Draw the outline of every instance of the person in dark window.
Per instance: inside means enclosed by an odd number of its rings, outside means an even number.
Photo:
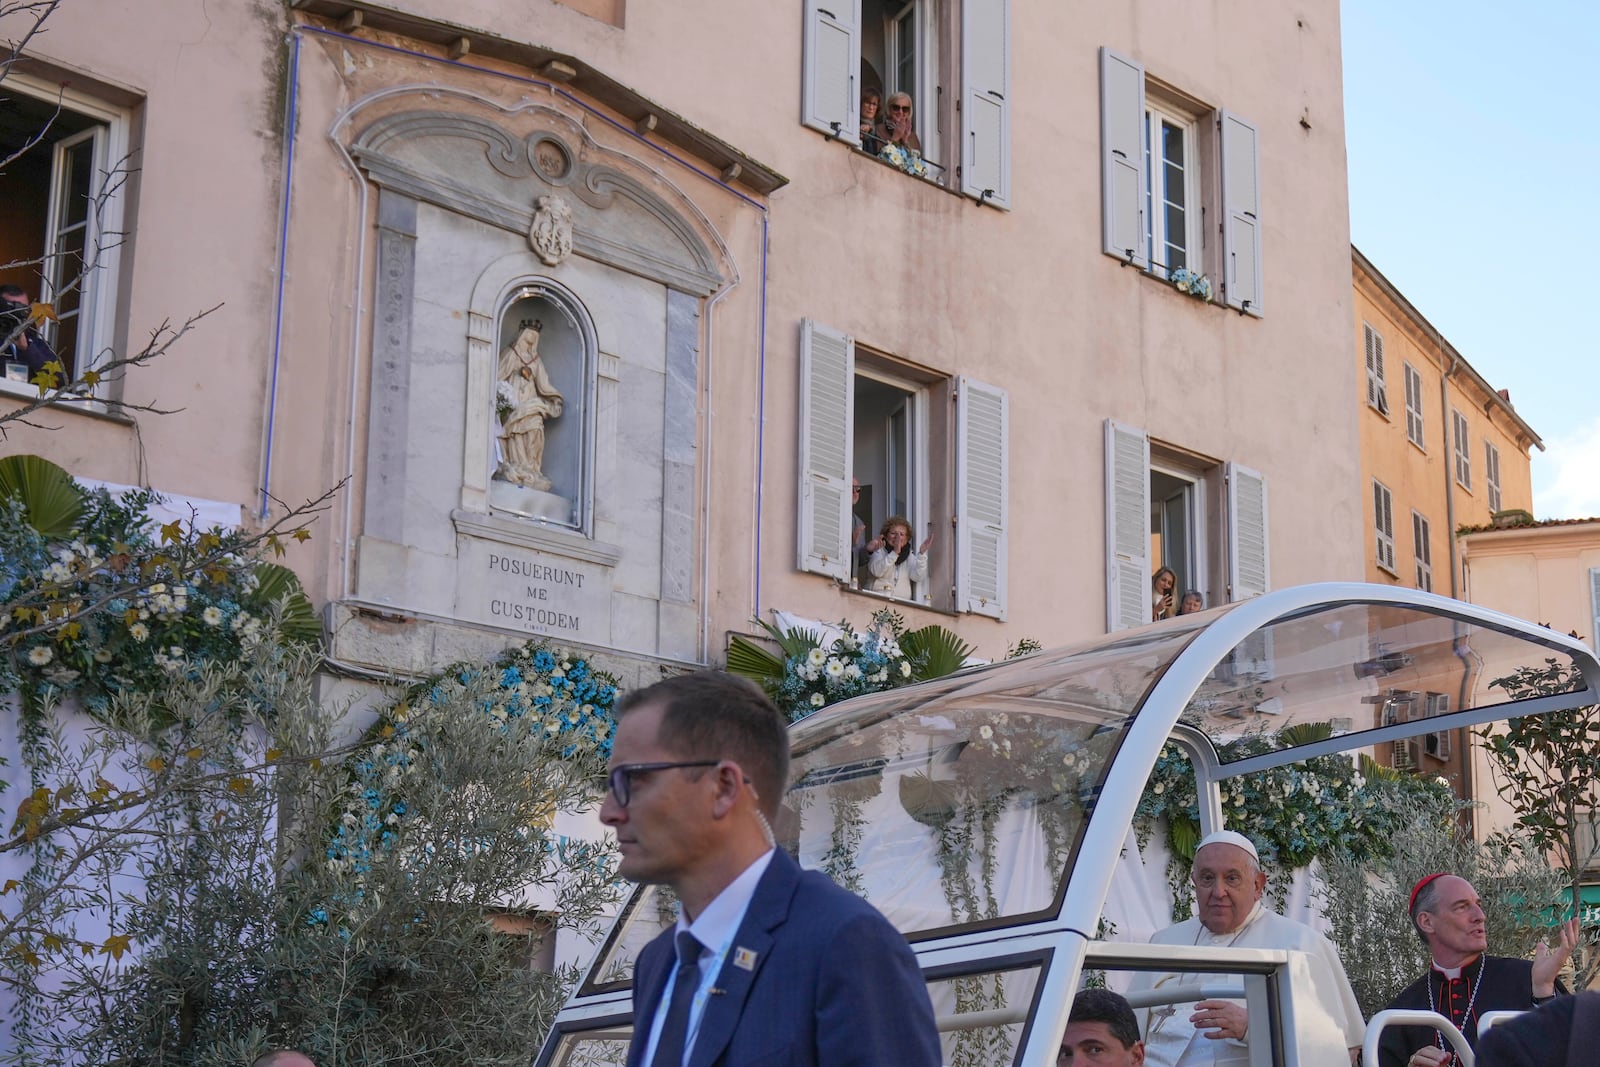
[[[881,96],[877,90],[869,88],[863,93],[860,104],[860,121],[859,132],[862,150],[876,156],[884,146],[878,131],[878,125],[881,108]]]
[[[928,573],[928,551],[934,539],[929,536],[916,551],[912,551],[912,536],[910,524],[903,516],[891,516],[885,522],[878,537],[873,539],[866,547],[871,554],[867,565],[873,577],[872,590],[903,599],[912,599],[913,583],[925,583]]]
[[[867,565],[871,554],[867,549],[867,520],[859,511],[861,490],[859,480],[852,477],[852,566],[858,569]]]
[[[1203,595],[1197,590],[1187,590],[1181,597],[1176,614],[1180,616],[1198,612],[1204,610]]]
[[[31,304],[26,290],[18,285],[0,285],[0,359],[7,363],[21,363],[27,365],[27,377],[29,381],[48,363],[59,359],[38,332],[32,321]],[[66,385],[66,373],[63,368],[59,384]]]
[[[878,134],[885,145],[897,145],[909,151],[922,152],[922,146],[914,129],[912,96],[904,92],[897,92],[889,95],[886,102],[885,117],[878,127]]]
[[[1176,573],[1169,567],[1163,566],[1152,575],[1152,620],[1160,620],[1172,617],[1174,608],[1173,595],[1177,582]]]

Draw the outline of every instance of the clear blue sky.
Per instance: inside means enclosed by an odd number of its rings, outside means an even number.
[[[1600,53],[1600,0],[1535,0],[1520,4],[1479,0],[1344,0],[1341,11],[1352,241],[1495,387],[1509,389],[1518,413],[1544,438],[1548,452],[1532,451],[1535,514],[1539,519],[1600,516],[1600,356],[1593,321],[1600,310],[1600,109],[1593,72]]]

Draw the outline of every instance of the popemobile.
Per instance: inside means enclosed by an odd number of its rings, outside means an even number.
[[[1357,752],[1426,733],[1600,703],[1600,664],[1584,643],[1518,619],[1420,591],[1343,582],[1295,587],[1228,606],[840,703],[792,727],[793,768],[778,835],[780,846],[872,901],[909,939],[930,989],[948,1064],[1053,1066],[1074,994],[1090,975],[1115,989],[1141,988],[1137,971],[1196,976],[1132,994],[1153,1019],[1177,1004],[1229,996],[1248,1005],[1249,1065],[1348,1067],[1346,1036],[1311,992],[1307,958],[1298,951],[1116,943],[1095,938],[1142,793],[1165,743],[1180,745],[1196,769],[1202,835],[1224,828],[1221,786],[1233,777],[1340,752]],[[675,919],[674,904],[653,886],[636,889],[550,1033],[535,1067],[622,1067],[631,1033],[631,972],[637,952]],[[1331,724],[1318,740],[1224,762],[1217,746],[1265,716],[1276,731],[1301,723]],[[1524,669],[1555,663],[1569,691],[1514,702],[1492,682]],[[1416,720],[1384,712],[1401,688],[1451,694],[1449,713]],[[1378,1026],[1423,1018],[1450,1032],[1450,1023],[1429,1013],[1383,1014],[1367,1027],[1367,1062],[1374,1063]],[[1465,1067],[1474,1060],[1459,1032],[1449,1034]]]

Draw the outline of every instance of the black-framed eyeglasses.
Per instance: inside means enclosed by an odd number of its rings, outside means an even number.
[[[623,764],[615,766],[610,772],[608,780],[608,787],[620,807],[627,808],[631,798],[632,779],[637,775],[668,769],[714,767],[723,762],[719,760],[701,760],[699,761],[675,761]]]

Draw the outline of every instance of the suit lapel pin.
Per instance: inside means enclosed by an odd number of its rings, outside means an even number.
[[[747,971],[754,971],[758,953],[743,947],[736,947],[733,961],[735,966]]]

